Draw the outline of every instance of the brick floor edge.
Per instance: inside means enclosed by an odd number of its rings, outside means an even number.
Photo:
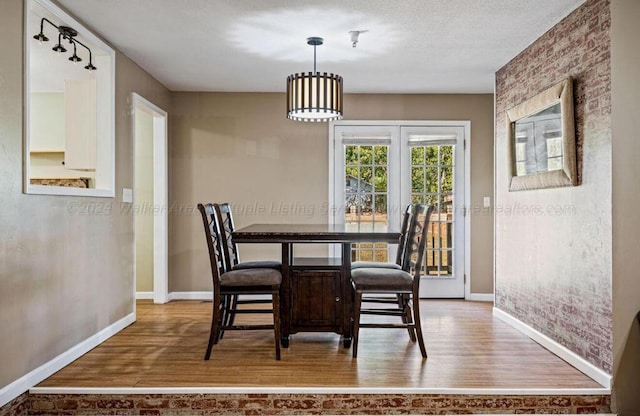
[[[409,394],[206,394],[128,394],[118,395],[86,394],[29,394],[28,399],[28,413],[16,413],[15,416],[30,415],[220,415],[297,415],[322,414],[326,415],[429,414],[564,414],[610,413],[610,395],[511,395],[507,396],[487,395]]]
[[[29,406],[28,393],[25,392],[16,398],[12,400],[3,406],[0,407],[0,416],[27,416],[28,414]]]

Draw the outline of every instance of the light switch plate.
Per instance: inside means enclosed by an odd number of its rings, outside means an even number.
[[[490,197],[487,196],[483,198],[483,207],[485,208],[489,208],[491,206]]]
[[[133,190],[128,188],[123,188],[122,193],[122,198],[123,202],[128,203],[132,203],[133,201]]]

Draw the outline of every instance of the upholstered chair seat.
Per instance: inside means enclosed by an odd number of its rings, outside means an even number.
[[[408,272],[401,270],[385,268],[379,268],[361,268],[351,271],[351,277],[353,284],[364,292],[371,293],[378,291],[382,293],[407,291],[411,293],[413,282],[413,276]]]
[[[222,287],[235,286],[269,286],[281,284],[282,276],[278,270],[267,268],[251,268],[245,269],[233,270],[225,273],[220,276],[220,283]]]
[[[270,269],[281,270],[282,266],[281,261],[267,260],[262,261],[256,261],[242,262],[232,266],[232,270],[238,270],[256,268],[265,268]]]
[[[352,270],[364,268],[374,268],[395,269],[400,270],[402,267],[398,264],[389,262],[384,262],[362,261],[357,261],[352,263],[351,268]]]

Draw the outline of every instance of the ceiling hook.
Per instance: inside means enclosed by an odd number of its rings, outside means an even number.
[[[348,32],[350,35],[350,39],[352,43],[352,47],[355,48],[357,43],[358,43],[358,38],[361,33],[365,33],[369,31],[367,30],[354,30]]]

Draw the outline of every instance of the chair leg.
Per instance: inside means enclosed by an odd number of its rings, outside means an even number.
[[[221,317],[221,311],[220,296],[216,296],[214,293],[213,308],[211,326],[209,339],[207,348],[205,356],[205,360],[209,360],[210,358],[212,348],[214,344],[218,342],[219,336]]]
[[[274,287],[272,294],[272,306],[273,310],[274,332],[276,353],[276,360],[281,360],[280,339],[280,306],[279,287]]]
[[[400,307],[403,312],[402,321],[403,323],[408,324],[412,321],[412,317],[411,308],[409,304],[409,295],[405,294],[398,294],[398,302]],[[411,342],[416,342],[416,338],[414,328],[408,325],[407,329]]]
[[[416,335],[419,345],[422,357],[427,359],[427,354],[422,331],[420,316],[420,308],[419,304],[420,302],[418,294],[414,291],[412,296],[413,310],[413,320],[415,327]]]
[[[231,295],[226,295],[222,297],[221,325],[220,331],[215,343],[217,344],[224,336],[224,328],[229,325],[229,319],[230,299]]]
[[[239,295],[235,294],[237,295],[232,295],[230,302],[230,306],[228,320],[228,325],[232,326],[233,325],[234,325],[236,315],[236,311],[238,306]]]
[[[354,312],[353,338],[352,353],[352,357],[357,359],[357,353],[359,336],[360,316],[361,307],[362,301],[362,291],[355,289]]]

